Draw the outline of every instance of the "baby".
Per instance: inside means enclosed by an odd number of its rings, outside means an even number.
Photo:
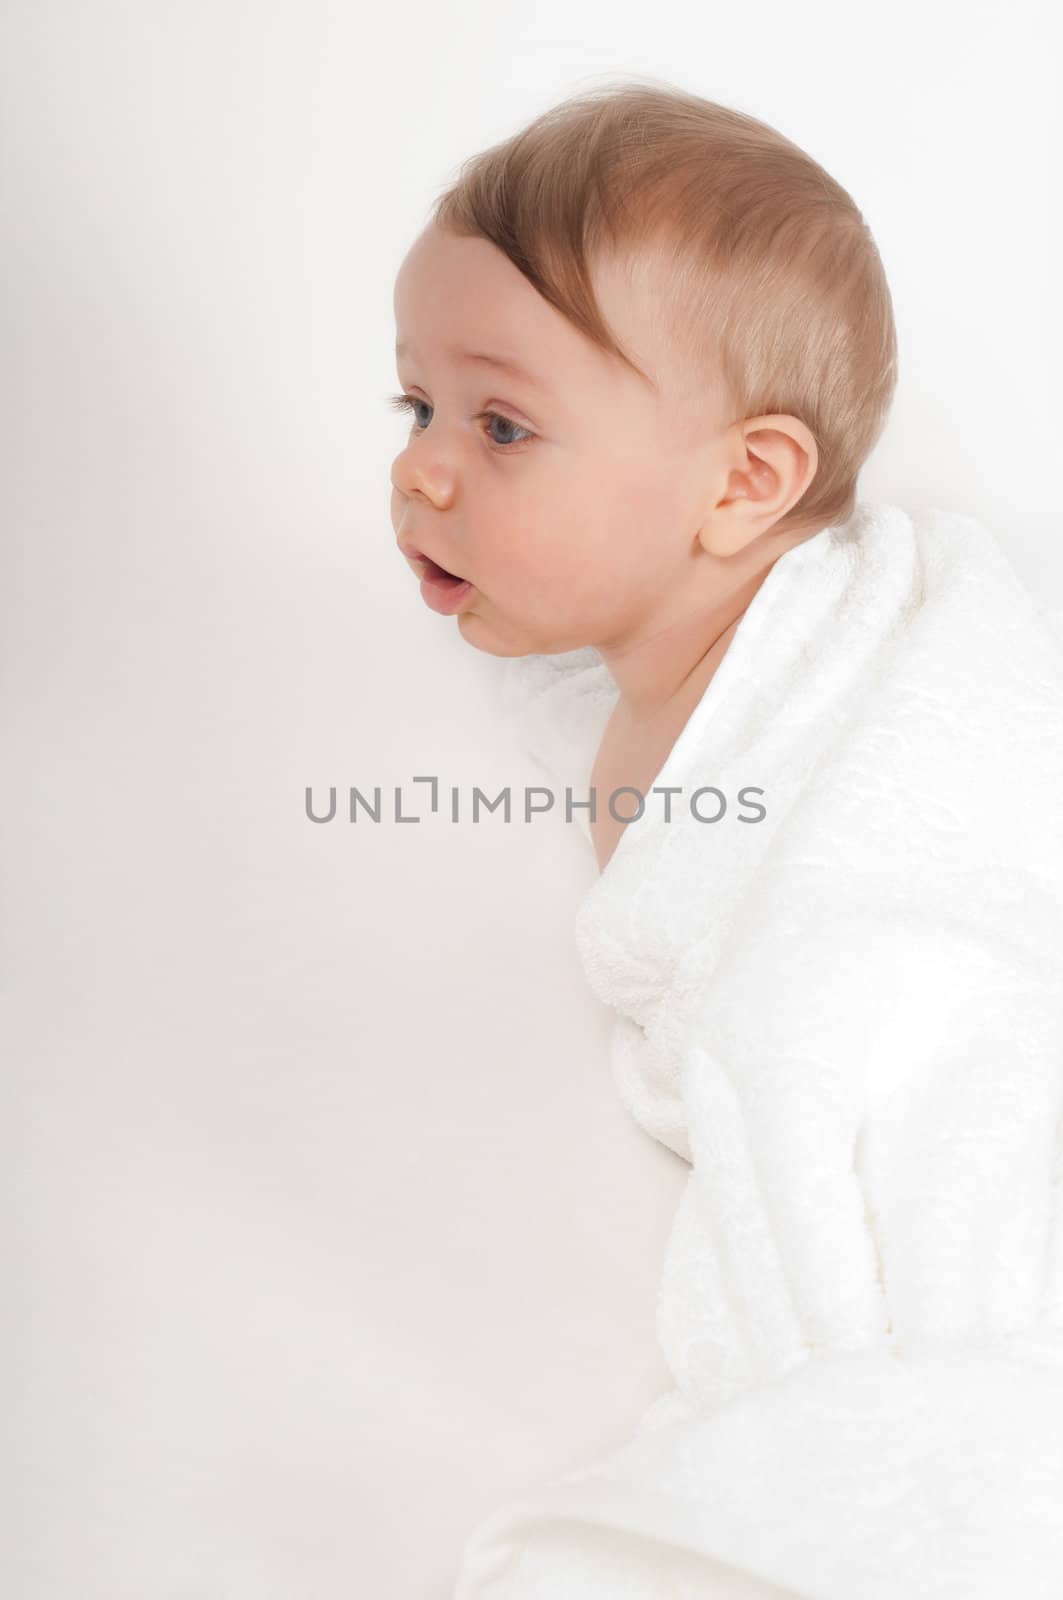
[[[780,554],[852,508],[858,470],[884,424],[896,377],[895,338],[889,292],[873,240],[848,194],[800,150],[747,116],[678,93],[629,88],[613,97],[588,96],[483,157],[445,199],[401,266],[395,288],[397,367],[412,425],[410,441],[393,465],[392,522],[427,603],[457,621],[470,644],[495,655],[549,654],[592,645],[606,663],[620,693],[593,771],[595,792],[627,784],[644,792],[711,679],[748,604]],[[624,822],[595,809],[594,836],[600,865],[607,863]]]
[[[412,432],[393,466],[392,526],[426,600],[480,650],[514,660],[562,733],[587,735],[572,772],[596,793],[695,793],[670,823],[594,808],[589,828],[601,872],[578,917],[577,938],[593,991],[616,1012],[612,1062],[622,1097],[643,1126],[692,1165],[664,1267],[657,1327],[675,1381],[623,1449],[569,1474],[478,1528],[466,1551],[457,1600],[795,1594],[828,1597],[1063,1593],[1063,833],[1063,650],[989,532],[967,518],[858,503],[857,476],[885,423],[897,375],[891,295],[872,236],[851,197],[809,156],[759,120],[669,87],[630,83],[570,100],[468,163],[401,265],[395,288],[398,371]],[[734,818],[727,801],[743,781],[762,801],[758,815]],[[714,817],[694,805],[707,791],[724,802]]]

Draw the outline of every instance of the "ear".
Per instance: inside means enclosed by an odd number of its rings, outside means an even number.
[[[719,556],[734,554],[770,530],[801,497],[813,479],[818,466],[818,451],[812,431],[796,417],[786,414],[771,414],[743,420],[731,425],[724,458],[725,488],[700,533],[704,547]]]

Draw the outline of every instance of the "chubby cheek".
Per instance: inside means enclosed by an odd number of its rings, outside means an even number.
[[[529,516],[526,511],[506,542],[503,578],[510,592],[523,593],[530,599],[537,594],[549,595],[555,602],[559,590],[590,588],[601,574],[596,529],[571,504],[542,508],[536,517]]]
[[[611,456],[551,482],[546,491],[533,495],[527,485],[522,495],[470,530],[471,575],[475,564],[486,596],[508,611],[541,625],[576,623],[610,626],[627,613],[636,597],[644,592],[647,570],[658,565],[654,553],[671,517],[675,488],[657,460],[628,462],[625,472]]]
[[[558,588],[563,585],[563,575],[558,573],[557,552],[548,545],[521,536],[519,532],[492,563],[493,592],[499,602],[529,615],[546,614],[555,602]]]
[[[514,624],[528,629],[540,648],[573,648],[587,642],[613,614],[614,589],[609,573],[607,548],[598,549],[595,540],[573,528],[551,530],[550,539],[519,538],[498,570],[496,584],[486,597]]]
[[[688,459],[667,442],[658,441],[658,448],[629,457],[623,477],[615,483],[614,504],[629,528],[646,536],[667,535],[682,520],[690,495]]]

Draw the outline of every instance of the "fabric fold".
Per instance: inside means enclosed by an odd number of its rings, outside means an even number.
[[[823,530],[776,561],[742,618],[721,664],[576,917],[576,940],[592,992],[614,1012],[612,1067],[617,1090],[637,1122],[691,1164],[662,1265],[656,1327],[674,1384],[637,1422],[627,1446],[570,1471],[479,1525],[467,1545],[454,1600],[787,1594],[827,1600],[1063,1595],[1063,807],[1063,609],[1037,605],[989,532],[970,517],[861,503],[847,522]],[[555,780],[586,787],[615,688],[597,651],[510,663],[506,702]],[[710,787],[728,801],[723,814],[706,823],[689,800]],[[743,792],[760,794],[762,816],[742,822],[733,803]],[[670,818],[650,801],[665,787],[678,793]]]
[[[480,1527],[468,1551],[454,1600],[618,1600],[619,1596],[719,1597],[766,1593],[816,1600],[1023,1596],[1023,1600],[1056,1600],[1063,1566],[1063,1450],[1058,1429],[1063,1407],[1063,1346],[1037,1360],[1002,1341],[1000,1348],[950,1346],[815,1355],[776,1381],[756,1386],[723,1406],[637,1434],[625,1446],[528,1495]]]

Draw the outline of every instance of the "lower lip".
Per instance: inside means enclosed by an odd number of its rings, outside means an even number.
[[[451,615],[458,611],[474,587],[471,582],[467,580],[457,584],[450,580],[444,580],[425,575],[420,581],[420,593],[426,604],[434,611],[442,615]]]

